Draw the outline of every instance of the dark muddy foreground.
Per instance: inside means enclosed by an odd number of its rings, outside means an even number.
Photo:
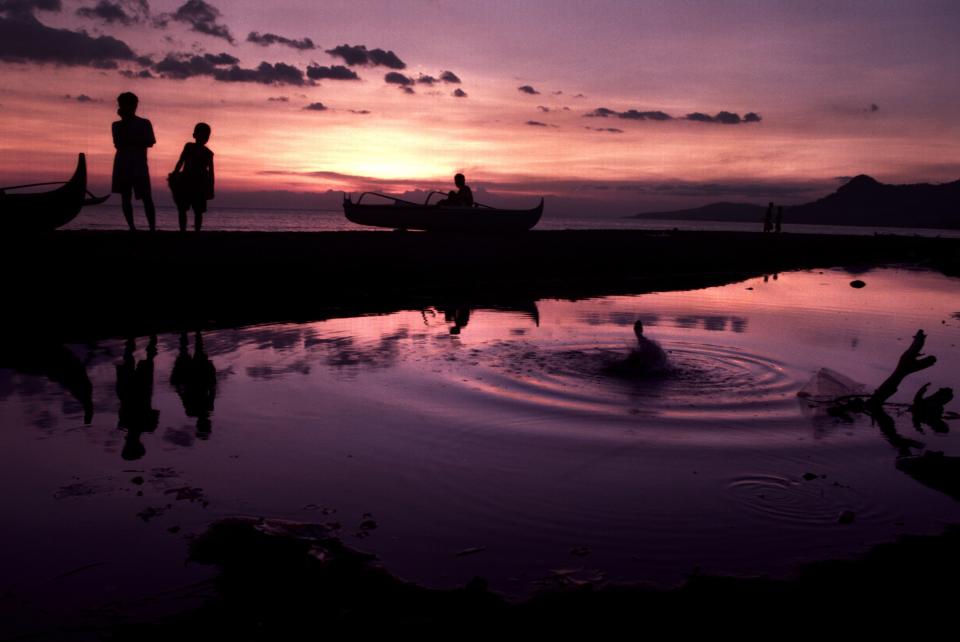
[[[907,536],[892,544],[881,545],[859,560],[820,562],[804,567],[793,579],[781,580],[694,575],[680,587],[666,590],[638,585],[606,585],[575,582],[558,573],[555,583],[525,601],[513,602],[489,591],[481,577],[456,590],[432,590],[401,581],[368,556],[343,546],[323,526],[235,518],[217,523],[192,543],[192,560],[219,567],[215,596],[200,607],[171,618],[112,630],[120,640],[201,639],[313,639],[341,629],[355,634],[394,633],[441,635],[452,640],[479,634],[599,632],[618,630],[638,636],[667,628],[670,632],[803,632],[831,635],[869,630],[909,630],[915,634],[952,619],[957,594],[956,579],[960,570],[960,530],[951,529],[939,536]]]

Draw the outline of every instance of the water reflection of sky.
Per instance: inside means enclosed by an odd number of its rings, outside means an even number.
[[[928,331],[927,352],[941,359],[935,367],[907,381],[895,400],[906,402],[921,383],[956,387],[960,381],[960,332],[955,279],[918,271],[879,270],[860,275],[868,287],[849,288],[850,274],[838,271],[790,273],[704,290],[572,301],[442,302],[426,309],[293,325],[257,326],[185,335],[161,334],[151,360],[148,338],[110,341],[68,346],[70,358],[48,347],[44,368],[5,364],[0,373],[0,466],[9,490],[0,500],[6,523],[0,565],[9,570],[0,593],[54,597],[68,607],[161,593],[204,571],[182,567],[185,534],[201,531],[215,517],[242,514],[339,523],[347,542],[375,552],[398,575],[436,585],[453,585],[482,574],[498,589],[522,594],[555,568],[574,568],[616,579],[676,582],[696,567],[721,573],[787,572],[804,560],[850,555],[902,532],[934,532],[958,516],[957,503],[896,470],[896,453],[866,421],[842,422],[810,412],[795,394],[823,366],[873,387],[886,376],[918,327]],[[632,326],[637,318],[668,353],[671,370],[659,377],[626,377],[613,368],[634,346]],[[951,455],[960,453],[955,433],[917,435],[905,417],[897,429]],[[76,383],[77,363],[88,378],[94,417],[84,424],[83,386]],[[139,364],[153,373],[149,393],[135,386]],[[131,384],[118,400],[125,356],[132,359]],[[837,514],[848,509],[857,515],[852,525],[837,525]],[[366,512],[375,516],[376,530],[357,527]],[[459,557],[456,552],[479,547],[483,552]]]

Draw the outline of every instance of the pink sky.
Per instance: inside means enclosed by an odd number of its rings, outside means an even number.
[[[0,184],[66,178],[79,151],[87,152],[93,186],[108,186],[113,151],[109,134],[117,93],[130,90],[141,96],[141,115],[152,120],[159,143],[149,153],[156,190],[198,121],[211,123],[220,192],[361,190],[366,187],[400,192],[417,187],[444,187],[455,171],[464,171],[472,184],[507,202],[543,192],[587,208],[600,204],[627,212],[728,200],[802,202],[834,189],[838,177],[865,172],[887,182],[940,182],[960,179],[960,89],[955,70],[960,61],[960,5],[949,2],[475,2],[326,2],[222,0],[0,0],[0,165]],[[342,66],[360,79],[264,84],[254,71],[263,61],[297,68]],[[161,61],[224,53],[236,59],[185,79],[165,77]],[[343,44],[392,53],[405,67],[353,63],[327,51]],[[386,73],[439,78],[447,70],[462,82],[414,83],[412,95],[385,80]],[[715,116],[721,111],[759,114],[761,121],[724,124],[686,119],[693,112]],[[250,32],[276,35],[301,45],[249,43]],[[670,120],[624,118],[629,111],[666,113]],[[248,81],[224,81],[235,65]],[[121,72],[150,72],[150,79],[125,77]],[[124,46],[92,40],[103,35],[118,39]],[[587,116],[603,106],[608,117]],[[325,110],[304,109],[321,102]]]

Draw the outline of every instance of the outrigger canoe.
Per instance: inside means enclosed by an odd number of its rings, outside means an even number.
[[[433,191],[429,194],[423,204],[413,202],[374,192],[364,192],[354,204],[348,194],[344,196],[343,207],[346,218],[355,224],[393,229],[467,233],[496,234],[529,231],[539,222],[543,211],[543,198],[535,208],[523,210],[502,209],[479,205],[473,207],[441,206],[429,203],[432,196],[445,193]],[[390,203],[362,203],[363,198],[368,195],[388,199]]]
[[[67,224],[75,218],[83,206],[95,205],[104,202],[109,196],[95,197],[86,190],[87,176],[85,155],[80,152],[76,169],[72,177],[67,181],[52,182],[13,186],[0,189],[0,229],[19,232],[34,232],[52,230]],[[62,186],[47,192],[10,194],[8,190],[58,184]]]

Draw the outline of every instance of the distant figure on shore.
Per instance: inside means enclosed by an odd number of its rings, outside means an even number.
[[[187,211],[192,208],[194,213],[194,230],[200,232],[203,216],[207,208],[207,200],[214,198],[214,177],[213,152],[206,146],[211,134],[211,129],[208,124],[201,122],[196,125],[193,132],[194,142],[186,143],[173,171],[167,177],[178,211],[180,232],[185,232],[187,224]]]
[[[448,206],[473,207],[474,201],[471,188],[466,184],[464,175],[459,173],[453,178],[458,189],[457,191],[450,191],[447,198],[442,200],[437,203],[438,206]]]
[[[157,353],[157,336],[151,335],[146,350],[146,358],[137,363],[134,354],[136,349],[135,338],[129,338],[125,345],[122,362],[116,365],[116,391],[120,404],[118,412],[118,427],[127,432],[123,449],[121,455],[123,459],[130,461],[141,458],[146,451],[140,440],[140,435],[145,432],[152,432],[158,425],[159,411],[152,407],[152,401],[154,374],[154,359]]]
[[[775,233],[780,233],[781,231],[783,216],[783,207],[778,205],[775,220]]]
[[[774,203],[770,202],[767,209],[764,217],[763,228],[763,232],[766,233],[771,232],[773,229]]]
[[[205,352],[201,332],[195,334],[194,354],[190,356],[188,336],[184,331],[180,335],[179,351],[172,370],[170,382],[180,398],[187,416],[196,418],[197,435],[202,438],[208,436],[212,428],[210,415],[213,411],[217,390],[216,368]]]
[[[112,123],[112,136],[116,151],[113,168],[112,183],[112,192],[121,194],[122,210],[130,231],[135,231],[133,215],[132,195],[143,202],[145,213],[150,231],[154,231],[156,226],[155,208],[153,202],[147,160],[147,148],[152,147],[156,141],[150,121],[136,116],[139,98],[130,91],[118,95],[118,108],[117,112],[121,119]]]

